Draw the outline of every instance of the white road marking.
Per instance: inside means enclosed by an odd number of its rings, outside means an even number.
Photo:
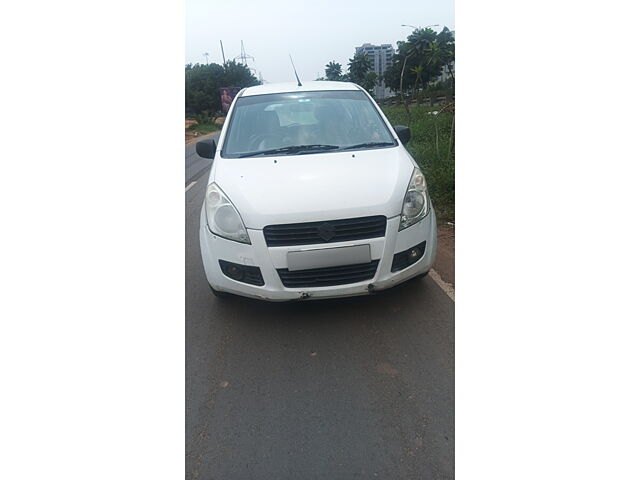
[[[185,192],[187,192],[191,187],[197,183],[197,181],[194,181],[192,182],[186,187]]]
[[[452,285],[444,281],[441,277],[435,270],[431,269],[428,274],[449,297],[453,301],[455,302],[454,293],[454,289]]]

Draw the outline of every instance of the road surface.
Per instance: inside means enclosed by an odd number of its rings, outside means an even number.
[[[186,146],[186,319],[186,479],[450,479],[454,477],[454,303],[429,276],[377,295],[348,299],[278,304],[240,298],[218,299],[209,291],[200,258],[198,235],[199,216],[211,162],[197,157],[194,144]]]

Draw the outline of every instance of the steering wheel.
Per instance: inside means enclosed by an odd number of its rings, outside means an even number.
[[[273,133],[266,133],[264,134],[258,134],[256,135],[250,140],[248,149],[249,148],[251,150],[255,150],[259,146],[261,142],[269,138],[273,138],[276,139],[281,140],[281,136],[277,134]]]

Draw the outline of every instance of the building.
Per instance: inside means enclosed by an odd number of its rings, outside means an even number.
[[[391,67],[394,53],[394,49],[391,44],[374,45],[366,43],[361,46],[355,48],[356,55],[363,53],[367,55],[371,61],[373,71],[378,75],[378,83],[374,88],[373,93],[375,98],[385,98],[391,95],[391,91],[385,85],[382,77],[387,68]]]
[[[449,72],[446,65],[442,67],[442,69],[441,74],[436,78],[436,82],[443,82],[451,78],[451,74]],[[455,75],[455,62],[452,62],[451,66],[451,70],[454,75]]]

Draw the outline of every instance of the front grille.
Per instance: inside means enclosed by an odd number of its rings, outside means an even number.
[[[286,269],[276,269],[284,286],[288,288],[309,287],[318,287],[340,285],[360,282],[365,280],[372,279],[375,275],[379,260],[373,260],[372,262],[363,264],[340,266],[294,271]]]
[[[263,232],[268,246],[285,246],[330,243],[338,242],[383,237],[386,231],[386,216],[371,216],[356,218],[325,221],[291,224],[271,225],[264,227]]]

